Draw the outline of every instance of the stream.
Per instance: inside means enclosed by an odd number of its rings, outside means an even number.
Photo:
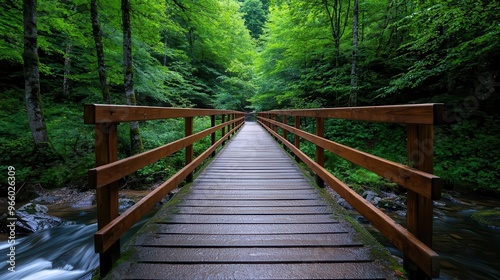
[[[36,232],[23,237],[19,235],[15,245],[15,272],[8,271],[10,265],[6,261],[10,252],[8,243],[5,236],[0,236],[0,258],[5,258],[0,263],[0,279],[8,279],[15,280],[19,279],[48,280],[91,280],[93,271],[100,265],[98,255],[94,251],[94,234],[97,230],[96,215],[95,207],[76,209],[71,207],[58,205],[50,208],[49,214],[76,223],[72,225],[66,225]],[[158,209],[153,209],[139,222],[130,229],[121,239],[121,244],[125,244]]]
[[[7,255],[9,251],[9,245],[6,241],[5,236],[0,237],[0,258],[5,258],[0,263],[0,279],[34,279],[39,280],[48,279],[52,280],[91,279],[91,273],[98,265],[98,255],[94,253],[93,242],[93,234],[97,231],[95,208],[82,209],[50,208],[49,214],[73,221],[75,224],[41,231],[16,239],[16,272],[8,271]],[[460,195],[457,200],[450,200],[442,199],[435,208],[434,223],[434,249],[441,257],[441,279],[500,279],[500,229],[493,229],[479,225],[470,218],[471,214],[477,210],[490,209],[498,207],[498,200],[484,197]],[[366,225],[370,232],[395,255],[402,255],[388,241],[369,225]],[[143,219],[122,238],[122,245],[134,234],[147,219]],[[397,220],[404,226],[405,218],[391,213],[392,218]]]
[[[478,224],[471,218],[471,214],[479,210],[498,208],[500,204],[498,199],[474,195],[462,195],[454,194],[453,199],[440,199],[434,207],[433,249],[439,254],[441,261],[440,279],[482,279],[487,280],[500,279],[500,229],[489,228]],[[392,254],[402,258],[401,252],[388,242],[389,241],[370,225],[365,226],[378,241],[388,248]],[[392,213],[387,213],[401,225],[406,226],[406,217],[402,217]]]

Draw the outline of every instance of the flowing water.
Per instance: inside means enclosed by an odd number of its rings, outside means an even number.
[[[99,266],[99,257],[94,251],[93,237],[97,229],[95,208],[81,209],[75,209],[66,207],[51,208],[49,214],[76,222],[73,224],[41,231],[16,239],[15,250],[15,272],[8,271],[10,265],[7,261],[11,245],[2,240],[0,244],[0,259],[4,258],[0,263],[0,279],[65,280],[91,280],[93,270]],[[124,244],[156,211],[152,210],[146,217],[127,232],[121,239]]]
[[[500,229],[489,228],[478,224],[471,218],[471,214],[479,210],[493,209],[500,207],[499,200],[486,197],[471,195],[457,196],[456,200],[452,201],[445,199],[439,200],[434,212],[433,249],[440,255],[441,261],[441,268],[440,279],[474,279],[483,280],[500,279]],[[373,228],[369,228],[370,232],[395,255],[402,257],[400,252]],[[389,215],[405,227],[406,219],[395,215]]]
[[[53,280],[90,279],[92,270],[98,266],[98,255],[94,253],[93,242],[93,235],[96,231],[95,213],[93,209],[80,210],[68,209],[51,209],[50,214],[65,218],[76,222],[77,224],[41,231],[16,240],[16,273],[8,271],[7,255],[9,251],[7,241],[0,241],[0,259],[5,258],[0,263],[0,279],[34,279],[38,280],[47,279]],[[461,203],[445,200],[441,200],[440,206],[435,207],[434,230],[434,248],[441,258],[441,279],[500,279],[500,230],[480,226],[469,217],[474,211],[485,209],[491,209],[499,206],[497,200],[480,197],[459,197]],[[372,231],[374,235],[396,255],[400,254],[396,249],[390,246],[385,238]],[[138,229],[145,220],[129,232],[129,237]],[[404,226],[404,218],[398,217],[392,217],[399,220]],[[123,244],[128,237],[124,237]]]

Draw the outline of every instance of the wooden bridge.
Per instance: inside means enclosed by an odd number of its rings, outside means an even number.
[[[439,198],[440,179],[432,174],[433,125],[441,122],[443,106],[440,104],[276,111],[259,113],[259,123],[245,123],[241,112],[197,109],[181,109],[133,106],[89,105],[85,107],[85,122],[96,126],[96,155],[97,167],[89,171],[89,183],[97,189],[99,231],[95,235],[96,252],[100,253],[101,275],[107,274],[120,254],[119,237],[183,180],[193,182],[193,170],[210,156],[214,156],[217,148],[238,132],[179,198],[176,205],[162,209],[152,220],[133,245],[132,253],[110,273],[112,279],[377,279],[394,278],[394,273],[381,266],[350,225],[328,205],[294,161],[279,146],[275,138],[317,174],[316,182],[322,186],[325,182],[341,195],[399,248],[405,254],[405,266],[413,278],[421,279],[439,276],[439,263],[437,254],[430,248],[432,240],[432,199]],[[332,117],[368,121],[408,123],[408,154],[411,167],[395,163],[339,144],[324,138],[324,118]],[[322,168],[325,148],[408,189],[408,230],[399,225]],[[117,125],[121,122],[185,117],[186,137],[150,151],[121,160],[117,159]],[[186,150],[186,166],[123,214],[118,216],[118,179],[183,148]],[[196,116],[211,116],[212,127],[193,135],[193,121]],[[210,135],[212,146],[194,159],[192,144]],[[316,145],[316,160],[312,160],[300,151],[300,137]],[[314,117],[316,122],[316,135],[300,130],[300,117]],[[295,122],[294,127],[286,124],[291,117]]]

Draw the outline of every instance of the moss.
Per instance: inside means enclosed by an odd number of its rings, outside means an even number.
[[[494,209],[490,210],[478,211],[471,215],[472,219],[482,225],[495,228],[500,228],[500,209]]]

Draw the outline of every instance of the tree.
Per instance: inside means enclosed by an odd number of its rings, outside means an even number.
[[[266,20],[266,14],[262,4],[261,0],[245,0],[242,5],[240,9],[243,14],[243,17],[245,21],[245,24],[249,30],[251,35],[254,39],[258,39],[262,33],[264,24]]]
[[[39,64],[37,34],[37,23],[36,0],[23,0],[24,32],[24,51],[23,55],[24,65],[25,95],[26,105],[29,123],[34,142],[37,149],[47,147],[49,142],[45,120],[42,110],[40,87]]]
[[[99,22],[98,8],[97,4],[97,0],[90,0],[90,11],[92,26],[92,32],[94,40],[96,52],[98,67],[98,72],[100,84],[101,89],[104,102],[109,103],[111,102],[110,97],[110,91],[107,74],[102,38],[102,31]]]
[[[336,67],[340,66],[339,65],[340,47],[341,40],[345,32],[348,22],[349,13],[351,1],[349,0],[345,4],[346,0],[322,0],[325,9],[327,13],[335,48],[335,54],[334,58]],[[347,6],[344,12],[344,6],[347,5]]]
[[[358,26],[359,28],[358,19],[358,10],[359,6],[358,4],[358,0],[354,0],[353,9],[353,37],[352,56],[351,79],[351,91],[349,99],[349,106],[357,106],[358,83],[358,69],[357,65],[358,61]]]
[[[129,0],[122,0],[123,42],[123,60],[124,82],[124,88],[127,105],[137,105],[134,89],[133,72],[132,49],[132,42],[130,18],[131,5]],[[136,120],[135,122],[130,122],[130,141],[132,154],[136,154],[143,151],[143,146],[139,128],[139,124]]]

